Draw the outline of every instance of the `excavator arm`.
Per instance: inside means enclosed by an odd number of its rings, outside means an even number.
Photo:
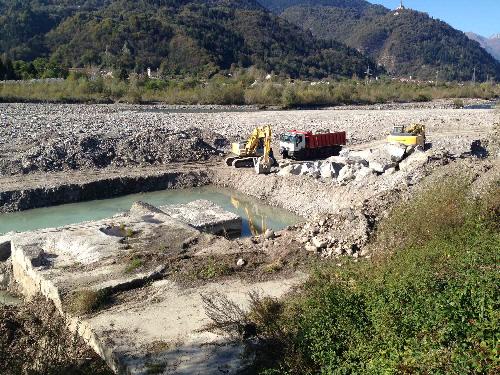
[[[271,132],[271,127],[267,125],[268,126],[258,127],[253,130],[245,146],[245,151],[247,155],[255,154],[257,148],[258,148],[259,144],[262,140],[264,144],[264,155],[270,151],[270,145],[272,133]],[[266,143],[267,145],[267,151],[266,148]]]

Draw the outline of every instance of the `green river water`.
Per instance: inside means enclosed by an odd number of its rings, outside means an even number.
[[[269,206],[256,199],[231,190],[210,186],[198,188],[169,190],[129,195],[115,198],[82,202],[29,210],[20,212],[3,214],[0,215],[0,234],[12,231],[27,231],[37,229],[55,227],[77,223],[85,221],[104,219],[120,212],[128,210],[135,201],[141,200],[156,206],[172,204],[187,203],[199,199],[209,200],[219,205],[225,209],[241,216],[243,220],[242,237],[263,233],[267,229],[280,230],[299,221],[299,217],[285,210]]]

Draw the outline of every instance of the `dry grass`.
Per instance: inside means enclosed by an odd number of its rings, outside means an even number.
[[[97,291],[88,289],[78,290],[71,294],[67,302],[68,311],[74,314],[79,315],[94,313],[100,310],[111,302],[111,294],[106,290],[102,289]]]

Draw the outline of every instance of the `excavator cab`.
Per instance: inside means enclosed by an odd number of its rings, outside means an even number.
[[[399,125],[394,126],[392,131],[388,137],[386,142],[393,143],[400,143],[409,146],[413,145],[416,146],[425,147],[425,126],[420,124],[413,124],[407,127]]]

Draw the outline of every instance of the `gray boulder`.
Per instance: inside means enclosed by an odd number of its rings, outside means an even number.
[[[411,155],[402,161],[399,165],[399,169],[404,172],[409,172],[418,169],[422,167],[427,163],[429,159],[428,155],[424,152],[423,151],[415,150]]]
[[[386,145],[385,149],[389,155],[392,161],[397,163],[401,161],[404,157],[406,152],[406,146],[404,145],[399,144],[395,143],[391,143]]]

